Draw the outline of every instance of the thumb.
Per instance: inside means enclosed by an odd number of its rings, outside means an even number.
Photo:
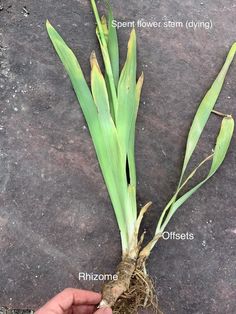
[[[100,308],[102,309],[98,309],[94,314],[112,314],[112,309],[110,308]]]

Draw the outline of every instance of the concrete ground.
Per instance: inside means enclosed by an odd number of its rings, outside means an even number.
[[[78,281],[78,272],[112,273],[120,258],[120,246],[118,229],[86,125],[67,76],[50,43],[45,28],[45,21],[47,17],[63,36],[76,53],[88,79],[89,77],[89,54],[95,48],[98,52],[98,46],[94,31],[94,21],[89,2],[80,0],[43,1],[31,0],[0,0],[0,217],[0,305],[16,308],[37,308],[56,293],[68,286],[100,290],[102,282]],[[115,18],[120,21],[137,21],[142,18],[146,21],[178,22],[162,28],[137,28],[139,73],[143,70],[146,75],[137,125],[137,144],[138,197],[140,205],[150,200],[154,203],[144,223],[149,239],[161,210],[175,190],[180,172],[187,133],[196,108],[221,67],[231,44],[236,40],[236,6],[234,0],[172,1],[123,1],[112,1]],[[227,159],[219,171],[210,182],[180,209],[168,227],[169,232],[193,233],[194,240],[179,241],[175,240],[160,241],[148,262],[148,270],[155,280],[161,307],[165,314],[235,314],[236,302],[235,212],[236,204],[235,192],[236,182],[235,141],[234,137]],[[216,108],[221,111],[236,115],[236,64],[234,61]],[[193,161],[197,162],[210,153],[221,121],[214,115],[210,120]],[[119,30],[122,61],[123,65],[129,31],[126,27]],[[186,21],[198,23],[196,29],[186,27]]]

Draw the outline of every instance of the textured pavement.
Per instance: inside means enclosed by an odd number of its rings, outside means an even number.
[[[78,281],[78,272],[112,273],[120,258],[120,246],[118,229],[86,125],[67,76],[50,43],[45,28],[45,21],[47,17],[75,51],[86,75],[89,79],[89,55],[94,48],[99,51],[94,31],[94,21],[89,1],[61,0],[38,1],[34,0],[17,1],[5,0],[0,3],[0,305],[21,308],[36,308],[56,293],[68,286],[99,290],[102,282]],[[143,18],[147,21],[183,21],[183,27],[152,28],[137,28],[139,72],[144,71],[145,81],[137,125],[137,141],[138,197],[140,205],[150,200],[154,203],[145,220],[144,225],[150,238],[161,210],[175,190],[180,170],[187,133],[197,106],[220,69],[230,46],[236,39],[236,6],[234,0],[202,1],[151,1],[112,1],[115,19],[125,21],[137,21]],[[236,251],[235,242],[236,233],[235,218],[236,156],[235,135],[230,150],[224,164],[211,181],[180,209],[168,227],[169,231],[194,234],[194,240],[179,241],[175,240],[161,241],[151,256],[147,269],[155,280],[162,310],[167,314],[234,314],[236,306]],[[216,108],[221,111],[236,115],[236,63],[234,61]],[[220,119],[214,115],[210,120],[193,161],[197,162],[210,153],[220,124]],[[123,27],[119,32],[122,62],[124,61],[129,29]],[[186,29],[185,22],[190,21],[212,22],[212,29]]]

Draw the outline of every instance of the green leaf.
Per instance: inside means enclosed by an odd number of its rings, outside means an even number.
[[[180,181],[180,185],[186,169],[189,161],[194,151],[206,124],[214,107],[219,95],[221,90],[227,73],[231,63],[235,55],[236,51],[236,43],[234,43],[231,48],[228,54],[225,62],[223,66],[216,79],[207,93],[200,104],[191,126],[187,140],[186,151]]]
[[[170,206],[174,206],[175,201],[178,195],[179,189],[181,185],[187,166],[192,155],[196,147],[198,142],[212,111],[217,100],[223,85],[225,77],[234,57],[236,50],[236,43],[232,45],[232,46],[228,54],[225,62],[222,68],[210,89],[205,96],[199,106],[192,123],[188,136],[184,161],[182,171],[176,193],[175,194],[165,208],[158,222],[157,229],[158,230],[162,224],[165,214]]]
[[[48,34],[58,55],[62,62],[70,78],[75,91],[77,97],[79,101],[86,120],[88,123],[89,128],[92,136],[94,136],[96,131],[95,132],[96,127],[97,117],[97,110],[95,105],[89,88],[87,84],[80,66],[74,54],[70,48],[66,44],[62,38],[57,31],[51,25],[48,20],[46,23]]]
[[[106,168],[102,171],[106,172],[108,167],[112,169],[115,189],[119,194],[119,207],[115,206],[114,207],[118,222],[124,219],[126,224],[127,231],[130,239],[132,238],[137,216],[133,216],[134,208],[134,204],[136,204],[135,193],[135,187],[127,185],[126,168],[126,164],[122,162],[121,157],[120,143],[118,139],[118,134],[110,114],[109,101],[105,81],[98,64],[95,53],[92,53],[91,58],[91,65],[92,69],[91,74],[91,85],[93,97],[98,109],[98,117],[102,133],[101,135],[106,145],[107,155],[109,158],[106,163]],[[113,185],[109,182],[107,182],[108,191]]]
[[[102,16],[101,21],[104,36],[106,40],[107,45],[104,49],[104,45],[102,43],[100,32],[97,26],[96,32],[102,51],[104,62],[104,64],[109,63],[109,58],[110,60],[112,74],[114,81],[115,89],[117,88],[119,77],[119,53],[118,40],[117,35],[116,28],[112,27],[113,14],[109,2],[108,5],[108,10],[109,14],[108,19],[108,26],[107,21],[105,16]],[[107,72],[107,67],[109,68],[109,65],[105,67],[106,71],[105,78],[109,100],[112,118],[115,122],[115,108],[117,105],[117,97],[114,96],[114,90],[112,95],[111,86],[112,82]],[[112,99],[115,98],[115,101]]]
[[[93,80],[99,81],[93,85],[93,91],[95,102],[94,101],[76,57],[61,37],[47,20],[47,30],[50,38],[71,80],[74,89],[87,122],[104,178],[116,215],[118,224],[121,232],[122,246],[123,250],[127,250],[129,243],[127,225],[125,218],[124,211],[127,200],[127,192],[123,195],[125,181],[124,169],[121,173],[121,165],[119,161],[119,152],[117,135],[115,132],[113,121],[110,116],[110,123],[106,122],[104,125],[101,116],[105,115],[108,118],[109,105],[107,101],[107,96],[103,94],[106,92],[101,93],[100,88],[104,89],[104,81],[102,81],[101,75],[94,66],[95,70]],[[105,131],[107,127],[111,128],[111,133],[110,130]],[[111,161],[112,157],[116,158],[116,161]],[[123,173],[123,178],[121,181],[120,179]],[[100,93],[100,97],[98,97],[97,93]]]
[[[117,133],[114,123],[111,117],[110,112],[108,97],[105,81],[102,74],[100,69],[96,58],[95,53],[92,53],[90,61],[92,69],[91,74],[91,85],[93,97],[95,102],[98,109],[98,117],[100,125],[101,130],[101,134],[96,135],[101,137],[105,144],[105,150],[106,150],[108,159],[106,160],[104,169],[102,169],[105,177],[107,170],[111,168],[112,174],[112,179],[110,176],[107,184],[108,189],[111,194],[118,190],[119,200],[119,207],[116,203],[114,207],[116,213],[118,222],[123,220],[126,216],[125,208],[127,195],[127,185],[125,173],[125,165],[122,165],[121,161],[121,157],[120,150]],[[105,155],[104,150],[102,153]],[[96,137],[96,142],[98,139]],[[111,185],[111,181],[113,182]]]
[[[108,9],[108,27],[107,25],[103,33],[107,32],[107,49],[110,61],[115,88],[117,90],[118,83],[119,77],[119,53],[118,40],[116,28],[112,27],[113,15],[109,2],[107,3]],[[111,109],[111,113],[114,123],[115,121],[115,112],[118,110],[114,109],[118,106],[118,102],[117,97],[115,97],[112,93],[111,86],[111,82],[108,74],[106,70],[105,77],[105,79],[107,87],[108,95]],[[97,28],[97,36],[100,43],[101,49],[104,50],[102,47],[102,43],[100,39],[99,31]],[[107,52],[103,52],[104,63],[107,62]]]
[[[128,46],[127,58],[124,66],[120,76],[118,87],[118,110],[116,120],[116,125],[120,143],[122,150],[122,162],[126,162],[127,155],[129,150],[129,144],[131,129],[132,122],[136,113],[136,70],[137,66],[136,53],[136,36],[134,28],[130,35]]]
[[[160,232],[164,229],[168,222],[170,218],[176,210],[176,207],[180,207],[181,200],[184,201],[194,193],[205,181],[199,185],[199,187],[188,194],[188,193],[177,201],[176,200],[180,191],[182,187],[186,182],[182,184],[183,177],[189,161],[194,151],[207,122],[210,116],[211,112],[214,112],[213,108],[217,100],[223,85],[225,77],[235,55],[236,49],[236,43],[234,43],[231,48],[228,54],[225,62],[221,70],[216,79],[207,93],[200,104],[191,126],[187,141],[185,157],[183,165],[182,171],[177,190],[162,212],[161,216],[158,222],[156,230],[156,234]],[[194,175],[196,171],[208,158],[207,158],[194,170],[187,180]],[[222,113],[216,112],[219,116],[224,116]],[[212,167],[214,168],[215,158],[214,156]],[[218,157],[220,152],[216,152],[215,155]],[[225,130],[224,126],[221,131],[222,136],[222,132]],[[223,127],[226,123],[227,122],[223,122]],[[216,149],[220,146],[217,145],[215,149]],[[226,121],[225,119],[222,121]],[[167,212],[168,214],[166,218]],[[208,180],[209,178],[205,179]]]
[[[102,116],[103,116],[105,120],[109,118],[110,120],[110,109],[108,96],[104,78],[102,74],[96,58],[95,52],[92,52],[90,59],[91,69],[91,87],[94,100],[96,105],[97,105],[98,113]]]
[[[129,189],[130,206],[132,207],[133,219],[136,219],[137,215],[137,211],[136,192],[136,176],[135,155],[135,129],[137,116],[140,100],[141,91],[143,83],[144,77],[143,73],[142,73],[137,83],[136,88],[136,104],[135,111],[131,125],[129,142],[128,149],[128,163],[130,180]]]
[[[135,152],[135,130],[137,117],[140,100],[141,92],[143,84],[144,78],[144,74],[142,73],[138,80],[138,81],[136,85],[136,95],[135,110],[133,116],[132,122],[130,128],[130,132],[128,148],[128,161],[129,167],[130,181],[131,185],[136,186],[136,181]]]
[[[105,67],[106,75],[105,74],[108,87],[108,93],[110,100],[110,104],[112,117],[114,121],[115,122],[117,110],[118,110],[118,103],[116,87],[115,80],[113,74],[112,64],[110,59],[108,45],[106,37],[106,26],[104,29],[104,24],[102,24],[97,8],[95,0],[91,0],[91,4],[93,9],[94,14],[97,24],[96,32],[99,42],[102,54]],[[108,36],[109,37],[109,33]],[[109,38],[108,39],[109,42]]]
[[[227,152],[233,135],[234,127],[234,121],[232,117],[225,117],[222,121],[221,128],[215,146],[213,159],[210,170],[206,178],[182,196],[176,201],[175,202],[168,213],[168,214],[164,222],[161,227],[157,232],[163,232],[166,226],[176,211],[183,203],[187,201],[189,197],[193,195],[202,185],[212,177],[219,168],[223,162],[225,158]]]

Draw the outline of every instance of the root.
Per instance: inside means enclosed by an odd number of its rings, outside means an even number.
[[[144,309],[149,309],[149,313],[162,314],[158,307],[158,302],[155,291],[154,285],[150,277],[141,270],[135,269],[131,279],[129,289],[121,295],[113,307],[113,314],[137,314],[139,309],[143,308]]]

